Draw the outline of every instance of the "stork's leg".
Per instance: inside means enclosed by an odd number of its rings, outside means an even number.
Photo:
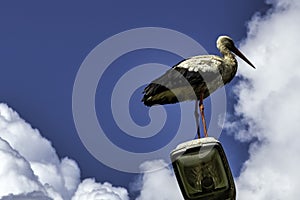
[[[198,100],[196,100],[195,105],[195,112],[194,112],[196,123],[197,129],[197,133],[199,140],[201,138],[200,134],[199,121],[198,105]]]
[[[199,107],[201,114],[202,121],[204,132],[204,136],[207,137],[208,137],[206,123],[204,113],[203,97],[203,94],[201,94],[200,97]]]

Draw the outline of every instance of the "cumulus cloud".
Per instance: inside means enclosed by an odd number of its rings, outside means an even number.
[[[92,200],[90,199],[97,200],[128,200],[128,193],[126,189],[119,187],[114,187],[109,183],[99,184],[101,183],[96,183],[94,179],[85,179],[79,186],[72,200]]]
[[[244,164],[243,168],[240,175],[237,179],[238,199],[248,200],[253,199],[261,200],[270,199],[286,199],[293,200],[299,199],[300,194],[299,185],[300,174],[299,172],[300,158],[298,154],[300,151],[300,138],[298,137],[300,117],[300,106],[299,102],[300,96],[299,88],[300,82],[300,58],[298,48],[300,41],[299,33],[300,31],[300,1],[296,0],[269,0],[268,2],[273,4],[272,10],[265,16],[255,15],[249,24],[249,31],[248,36],[241,46],[242,50],[256,66],[257,70],[249,70],[250,68],[240,61],[239,73],[244,79],[236,86],[235,91],[238,101],[235,107],[235,115],[239,117],[239,121],[231,122],[227,122],[226,127],[228,131],[235,135],[236,138],[242,141],[252,141],[249,151],[251,157]]]
[[[0,158],[1,162],[0,169],[0,193],[3,197],[3,195],[7,195],[11,193],[21,193],[25,192],[26,193],[34,191],[43,191],[43,185],[38,181],[38,177],[34,173],[30,167],[30,165],[27,160],[23,157],[16,151],[4,140],[0,138]]]
[[[163,200],[183,200],[180,190],[175,177],[171,170],[163,160],[155,160],[146,162],[141,165],[141,171],[146,172],[142,175],[140,195],[136,200],[154,200],[158,199]]]
[[[127,190],[123,188],[115,187],[107,183],[101,184],[89,179],[84,180],[80,184],[80,171],[77,164],[74,160],[67,158],[59,159],[49,140],[43,138],[37,129],[34,129],[26,122],[14,111],[5,104],[0,104],[0,194],[1,200],[7,200],[11,199],[16,200],[33,200],[37,199],[42,200],[64,200],[107,199],[128,200]]]

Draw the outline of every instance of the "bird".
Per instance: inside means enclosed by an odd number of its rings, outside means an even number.
[[[168,70],[161,76],[154,80],[144,88],[143,93],[142,101],[145,105],[150,107],[156,105],[172,104],[184,101],[195,101],[195,111],[194,113],[196,122],[198,139],[200,137],[198,106],[201,114],[204,136],[208,138],[206,123],[204,113],[204,109],[203,100],[219,88],[230,82],[235,76],[237,71],[238,65],[235,55],[240,57],[242,59],[249,65],[255,69],[255,67],[243,54],[235,45],[232,39],[229,36],[223,35],[217,38],[216,45],[220,52],[221,56],[213,55],[201,55],[190,57],[181,61]]]

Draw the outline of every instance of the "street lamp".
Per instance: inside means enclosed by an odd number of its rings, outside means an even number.
[[[174,171],[183,196],[187,200],[235,200],[236,192],[234,182],[226,156],[220,142],[212,137],[207,137],[186,142],[178,145],[176,149],[171,152],[171,158]]]

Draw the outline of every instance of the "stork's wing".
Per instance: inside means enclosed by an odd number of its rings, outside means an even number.
[[[211,55],[204,55],[200,56],[197,56],[184,60],[171,68],[181,72],[182,74],[191,85],[195,85],[200,84],[204,82],[209,82],[213,80],[217,77],[220,76],[220,72],[223,68],[223,61],[220,57]]]
[[[221,74],[218,67],[223,63],[222,59],[216,56],[195,56],[182,61],[175,65],[173,67],[160,77],[151,82],[144,90],[144,96],[142,100],[146,105],[146,101],[152,99],[150,98],[154,96],[166,91],[189,86],[193,86],[192,87],[201,85],[211,81]],[[169,102],[172,103],[177,102],[174,98],[173,102]]]
[[[223,59],[217,56],[213,55],[201,55],[199,56],[195,56],[184,60],[173,66],[173,68],[184,68],[189,70],[190,71],[206,73],[204,72],[210,72],[219,73],[218,70],[218,69],[223,63]]]

